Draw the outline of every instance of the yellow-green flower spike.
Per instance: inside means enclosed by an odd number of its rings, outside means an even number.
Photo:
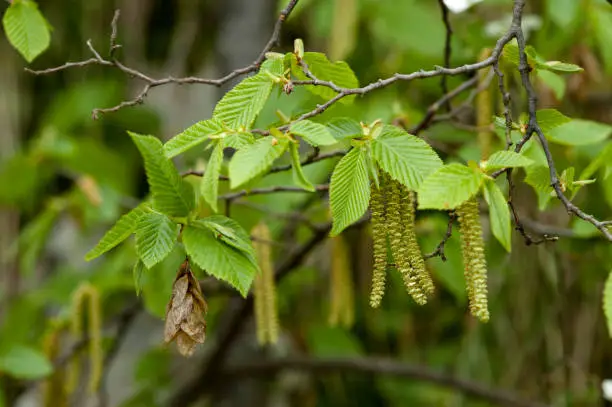
[[[408,254],[410,263],[412,268],[418,277],[421,288],[426,294],[431,295],[435,290],[432,278],[426,268],[425,263],[417,239],[415,229],[415,203],[416,195],[413,191],[409,191],[404,185],[397,183],[400,193],[400,209],[402,217],[404,240],[408,248]]]
[[[268,226],[264,223],[260,223],[252,229],[252,235],[255,239],[253,244],[261,271],[254,279],[254,290],[257,332],[258,340],[260,344],[268,343],[273,344],[277,342],[279,333],[279,328],[278,313],[276,301],[276,288],[272,263],[272,255],[270,247],[271,235]]]
[[[419,277],[416,272],[412,267],[410,261],[409,247],[404,240],[404,225],[402,220],[400,190],[397,183],[392,181],[387,176],[386,188],[387,216],[387,223],[386,223],[391,249],[397,270],[400,272],[407,290],[417,304],[424,305],[427,301],[427,297],[421,287]]]
[[[386,283],[387,253],[387,242],[385,206],[385,198],[381,180],[381,186],[379,190],[373,182],[371,188],[370,208],[371,210],[371,222],[373,245],[373,272],[370,299],[370,305],[374,308],[379,307],[385,293]]]
[[[349,252],[349,248],[342,235],[331,238],[332,251],[331,262],[330,301],[330,311],[328,320],[330,325],[335,326],[339,324],[347,328],[353,327],[355,311],[354,296],[354,288],[352,276]]]
[[[488,322],[489,316],[487,294],[487,271],[482,230],[479,213],[478,202],[476,198],[471,198],[459,207],[457,211],[461,236],[463,261],[470,311],[473,315],[483,322]]]

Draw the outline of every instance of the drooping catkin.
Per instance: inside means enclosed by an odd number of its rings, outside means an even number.
[[[373,270],[370,300],[370,305],[374,308],[379,307],[385,292],[386,284],[387,252],[387,239],[385,205],[384,187],[377,188],[373,182],[371,188],[370,208],[371,210],[371,222],[373,245]]]
[[[65,385],[65,373],[63,367],[60,366],[45,380],[43,388],[43,407],[65,407],[67,404],[67,397]],[[58,324],[54,324],[51,328],[45,335],[43,341],[43,349],[45,354],[50,361],[55,361],[59,355],[60,349],[60,343],[62,332],[62,326]]]
[[[489,316],[487,294],[487,271],[483,238],[477,198],[472,198],[460,206],[456,211],[458,216],[462,247],[462,251],[466,284],[469,301],[470,312],[476,317],[483,322],[488,322]]]
[[[402,219],[404,239],[408,248],[408,255],[411,266],[418,277],[421,289],[428,295],[432,294],[435,290],[433,281],[426,267],[417,239],[415,229],[415,203],[416,195],[413,191],[409,191],[404,185],[397,183],[400,193],[400,210]]]
[[[278,312],[276,301],[276,290],[270,245],[271,235],[268,226],[262,222],[255,226],[252,231],[252,235],[254,239],[253,245],[256,252],[261,273],[257,274],[254,280],[254,291],[256,314],[257,336],[260,344],[271,343],[277,343],[279,332]]]
[[[352,281],[348,246],[342,235],[332,238],[332,247],[330,297],[330,313],[328,319],[330,325],[335,326],[340,324],[347,328],[351,327],[354,321],[355,308],[354,301],[354,289]]]
[[[83,320],[86,314],[88,323],[87,330],[90,373],[88,389],[93,394],[97,389],[101,378],[103,367],[103,363],[101,313],[101,304],[98,290],[88,282],[80,286],[73,295],[72,303],[71,326],[71,333],[76,338],[82,338],[84,333],[83,324]],[[81,363],[80,358],[75,356],[68,370],[68,379],[66,383],[66,391],[71,394],[77,387],[80,375]]]
[[[419,276],[416,271],[412,268],[410,261],[409,247],[404,240],[405,236],[404,232],[405,228],[402,221],[401,194],[400,189],[397,182],[393,181],[386,177],[385,188],[386,186],[386,192],[385,196],[387,205],[387,213],[386,223],[391,249],[396,266],[402,277],[407,290],[412,297],[418,304],[423,305],[427,302],[427,297],[422,288]]]

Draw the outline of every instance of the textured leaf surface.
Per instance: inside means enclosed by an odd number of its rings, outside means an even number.
[[[375,139],[372,144],[372,154],[378,165],[394,179],[400,182],[412,190],[416,190],[427,176],[442,166],[442,162],[438,156],[425,141],[409,134],[395,126],[385,125],[380,136]]]
[[[299,146],[294,143],[289,143],[289,149],[290,153],[292,162],[292,170],[293,180],[295,184],[308,191],[314,191],[315,189],[308,179],[306,177],[303,171],[301,164],[299,152]]]
[[[182,236],[187,253],[196,264],[212,276],[227,282],[237,289],[245,298],[255,275],[259,270],[252,262],[244,252],[228,244],[222,240],[217,238],[209,228],[196,222],[184,228]]]
[[[363,134],[363,130],[360,124],[356,121],[352,119],[343,117],[335,118],[326,124],[331,133],[333,137],[339,140],[347,138],[351,138],[356,136],[360,136]]]
[[[604,287],[603,298],[603,309],[606,320],[609,335],[612,337],[612,270],[607,279]]]
[[[185,216],[195,207],[195,199],[193,188],[181,178],[173,164],[164,154],[161,142],[156,138],[152,136],[144,136],[129,132],[129,133],[140,152],[144,160],[145,169],[148,181],[153,198],[153,207],[170,216]]]
[[[511,251],[511,221],[509,208],[506,200],[502,192],[492,179],[484,182],[484,197],[488,204],[491,228],[493,234],[503,247],[509,252]]]
[[[340,61],[331,63],[323,53],[306,52],[303,58],[313,75],[319,79],[332,82],[339,87],[348,88],[354,88],[360,86],[357,78],[352,70],[346,62]],[[328,87],[309,85],[305,88],[312,93],[320,96],[326,99],[332,99],[337,93]],[[293,60],[293,74],[300,79],[305,80],[310,80],[303,72],[301,67]],[[354,101],[354,96],[349,96],[340,99],[339,103],[348,103]]]
[[[40,12],[36,3],[30,0],[13,0],[3,16],[3,25],[7,38],[11,44],[24,58],[28,62],[32,62],[39,55],[48,48],[50,41],[50,35],[48,23]]]
[[[136,291],[136,295],[139,296],[142,291],[142,277],[145,270],[145,266],[143,262],[139,259],[135,264],[133,268],[133,276],[135,291]]]
[[[254,143],[239,150],[233,156],[229,166],[229,172],[231,183],[231,188],[236,188],[267,171],[272,165],[274,161],[284,153],[287,147],[287,140],[278,140],[271,136],[261,138]]]
[[[210,229],[216,236],[227,244],[239,250],[248,257],[254,266],[258,267],[254,248],[251,243],[251,237],[237,221],[222,215],[213,215],[199,221],[198,223]]]
[[[222,121],[229,128],[237,130],[241,128],[250,129],[255,119],[265,104],[271,92],[273,85],[272,79],[264,71],[254,76],[245,79],[223,96],[216,106],[213,112],[213,118]]]
[[[210,135],[215,135],[223,132],[223,126],[221,121],[214,119],[207,120],[201,121],[189,127],[179,134],[167,141],[163,146],[166,157],[171,158],[184,152],[206,141]]]
[[[153,212],[143,215],[140,219],[136,231],[136,247],[138,255],[146,267],[150,269],[165,258],[172,250],[178,236],[179,226],[163,214]]]
[[[348,226],[358,220],[366,211],[369,203],[370,195],[370,184],[368,176],[367,165],[365,151],[354,147],[350,152],[339,161],[335,168],[331,177],[330,190],[330,203],[333,221],[332,236],[337,235]]]
[[[440,168],[424,181],[418,191],[419,208],[424,209],[453,209],[469,199],[477,193],[484,179],[484,175],[478,171],[461,164],[453,163]]]
[[[605,124],[592,121],[577,119],[575,119],[567,123],[553,129],[549,132],[548,136],[551,141],[561,144],[574,146],[592,144],[598,143],[608,138],[612,132],[612,126]]]
[[[20,345],[16,345],[11,347],[4,353],[0,357],[0,372],[6,373],[15,378],[27,380],[40,379],[52,373],[54,367],[43,353],[36,349]]]
[[[139,219],[147,212],[147,205],[144,202],[124,215],[117,221],[110,230],[109,229],[95,247],[86,254],[85,260],[89,261],[99,256],[115,247],[130,236],[136,229]]]
[[[318,123],[307,120],[302,120],[291,125],[290,129],[291,133],[302,137],[305,141],[314,146],[324,146],[336,144],[337,140],[332,135],[326,126]]]
[[[488,160],[483,164],[483,168],[488,171],[493,171],[504,168],[508,168],[525,167],[534,164],[532,160],[520,154],[510,151],[498,151],[490,156]]]
[[[217,197],[218,199],[218,193],[219,177],[224,155],[223,151],[224,145],[223,140],[220,140],[215,146],[212,152],[202,179],[201,178],[200,191],[202,196],[214,212],[217,212],[218,208]]]

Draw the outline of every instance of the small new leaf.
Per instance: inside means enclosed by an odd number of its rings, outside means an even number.
[[[359,137],[363,135],[363,130],[360,124],[356,121],[352,119],[344,117],[339,117],[333,119],[326,124],[333,137],[339,140],[350,138]]]
[[[424,209],[439,209],[446,210],[455,208],[476,194],[480,188],[485,176],[479,171],[461,164],[453,163],[440,168],[432,174],[423,182],[418,190],[419,204],[419,208]]]
[[[306,177],[303,171],[300,160],[299,149],[299,145],[295,143],[289,143],[289,149],[290,153],[292,162],[292,168],[293,180],[295,184],[308,191],[313,192],[316,190]]]
[[[3,25],[7,38],[12,46],[21,54],[28,63],[32,61],[49,47],[50,39],[49,24],[40,12],[36,3],[30,0],[13,0],[5,13],[3,19]]]
[[[545,135],[548,135],[551,130],[555,128],[571,121],[572,119],[564,115],[558,111],[554,109],[543,109],[537,111],[536,114],[537,121],[541,129]]]
[[[182,234],[183,240],[187,254],[196,264],[212,276],[227,282],[237,289],[245,298],[258,269],[244,252],[235,248],[216,236],[207,226],[195,223],[185,227]]]
[[[142,203],[120,218],[110,230],[109,229],[95,247],[86,254],[85,260],[89,261],[96,258],[115,247],[130,236],[135,230],[139,220],[148,210],[146,203]]]
[[[357,78],[352,70],[346,62],[340,61],[331,63],[323,53],[305,52],[303,58],[312,74],[320,80],[329,81],[342,88],[355,88],[359,86]],[[330,99],[336,96],[336,92],[328,87],[321,86],[307,85],[306,89],[312,93],[320,96],[326,99]],[[301,67],[297,63],[295,55],[292,55],[292,72],[298,79],[305,80],[310,80],[304,73]],[[354,96],[348,96],[339,100],[340,103],[350,103],[354,100]]]
[[[427,176],[442,166],[442,162],[438,156],[425,141],[407,133],[397,127],[389,125],[383,125],[382,132],[372,143],[372,154],[379,166],[393,178],[412,190],[416,190]]]
[[[170,160],[165,156],[161,142],[156,138],[152,136],[146,136],[128,132],[139,150],[143,158],[148,181],[153,198],[153,207],[158,210],[170,216],[186,216],[195,207],[195,198],[192,186],[183,180]]]
[[[366,212],[370,197],[370,182],[368,176],[367,163],[365,155],[365,151],[359,148],[354,148],[338,162],[331,177],[330,188],[330,203],[333,221],[332,236],[337,235],[348,226],[356,221]]]
[[[481,163],[481,167],[486,171],[489,172],[505,168],[525,167],[534,164],[532,160],[520,154],[511,151],[507,151],[499,151],[491,155],[489,159]]]
[[[486,180],[484,184],[484,197],[489,206],[490,223],[493,234],[503,247],[509,252],[511,251],[511,221],[509,208],[506,200],[502,192],[493,180]]]
[[[287,148],[288,140],[278,140],[273,137],[263,137],[252,144],[241,149],[233,156],[229,166],[229,174],[231,182],[231,188],[236,188],[244,184],[254,178],[262,174],[270,168],[275,160],[281,156]]]
[[[251,243],[251,239],[249,235],[238,222],[225,216],[219,215],[213,215],[197,222],[197,223],[208,228],[219,238],[229,245],[241,251],[252,261],[253,265],[257,266],[254,249]]]
[[[326,126],[318,123],[307,120],[302,120],[291,125],[290,132],[303,138],[305,141],[314,146],[326,146],[336,144],[337,140],[332,135]]]
[[[218,208],[217,202],[218,192],[219,176],[224,157],[223,153],[224,145],[223,140],[220,140],[215,146],[212,152],[200,184],[200,192],[202,196],[214,212],[217,212]]]
[[[551,141],[560,144],[574,146],[594,144],[604,141],[612,134],[612,126],[602,123],[579,119],[575,119],[551,130],[547,136]]]
[[[136,244],[137,254],[147,268],[150,269],[165,258],[172,250],[177,239],[179,229],[178,225],[168,218],[166,215],[154,212],[150,212],[142,216],[139,221],[136,231]]]
[[[163,146],[166,157],[171,158],[176,156],[206,141],[210,135],[215,135],[223,132],[223,124],[220,120],[213,119],[201,121],[189,127],[179,134],[167,141]]]

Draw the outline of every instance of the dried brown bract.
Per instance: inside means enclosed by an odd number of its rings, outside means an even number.
[[[204,299],[199,283],[190,269],[188,260],[185,260],[178,271],[177,276],[173,284],[172,296],[170,301],[167,306],[164,337],[166,344],[175,340],[179,351],[183,356],[190,356],[194,353],[196,345],[204,343],[206,331],[206,326],[205,315],[207,311],[207,305]]]

